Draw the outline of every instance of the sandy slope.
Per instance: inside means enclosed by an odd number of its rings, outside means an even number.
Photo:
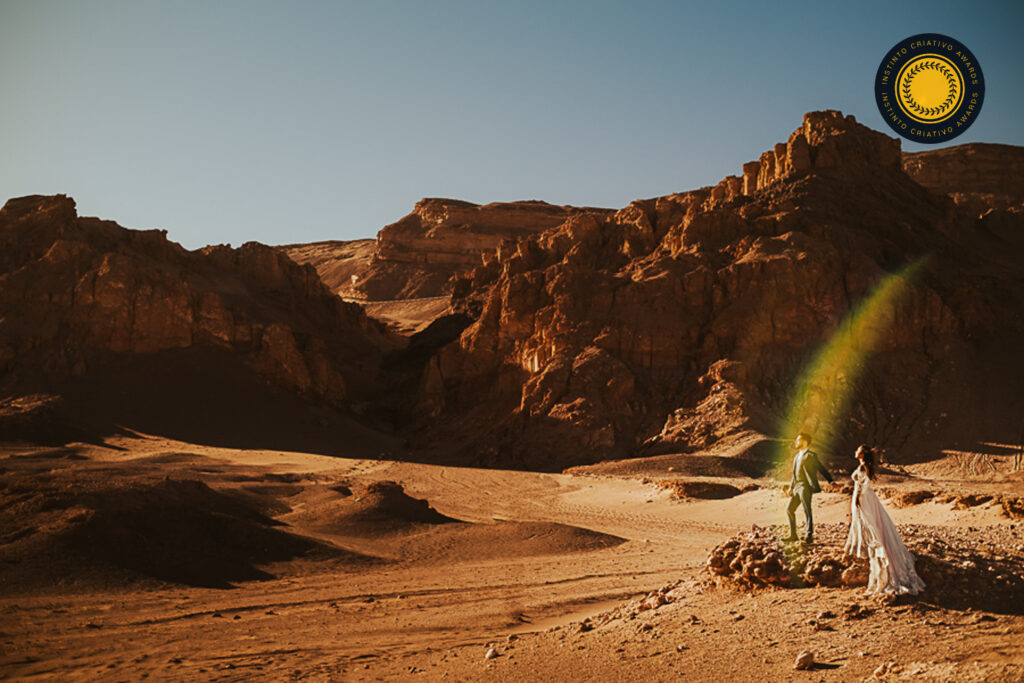
[[[372,301],[366,302],[355,299],[351,299],[361,304],[369,317],[375,318],[401,334],[410,335],[422,330],[441,315],[448,308],[451,297],[447,296],[407,299],[400,299],[392,301]]]
[[[835,619],[835,631],[817,630],[805,622],[825,609],[837,613],[859,596],[856,590],[822,589],[771,591],[749,596],[725,590],[694,591],[684,600],[585,633],[565,626],[699,571],[711,546],[739,530],[780,521],[781,494],[765,487],[728,500],[679,503],[655,485],[607,476],[574,476],[331,458],[307,454],[201,447],[159,439],[125,437],[110,444],[125,450],[84,446],[38,452],[10,449],[1,463],[10,482],[21,473],[116,467],[120,477],[146,479],[144,463],[158,461],[165,477],[199,479],[215,491],[256,494],[290,507],[292,524],[278,527],[380,559],[368,565],[307,556],[259,567],[274,579],[237,583],[227,590],[149,581],[111,585],[68,581],[52,590],[2,591],[0,673],[13,678],[205,680],[287,679],[340,680],[448,679],[555,680],[666,680],[670,678],[755,680],[767,672],[769,679],[859,680],[890,659],[905,673],[920,661],[930,671],[962,674],[978,658],[977,679],[1019,676],[1024,658],[1014,645],[1024,628],[1022,617],[1001,613],[992,621],[977,621],[977,614],[936,609],[881,608],[868,618],[847,622]],[[302,527],[302,501],[321,501],[343,510],[367,482],[399,481],[410,496],[426,499],[437,513],[465,523],[412,526],[402,532],[343,537]],[[953,511],[949,505],[929,503],[893,511],[898,522],[980,528],[993,523],[1008,530],[1012,522],[990,506]],[[817,520],[842,524],[848,513],[848,498],[838,493],[821,495]],[[807,645],[829,666],[810,673],[792,673],[792,657]],[[324,487],[343,485],[351,488],[353,498],[323,496]],[[501,656],[488,662],[482,658],[488,644],[496,644]],[[595,537],[626,540],[595,543]]]

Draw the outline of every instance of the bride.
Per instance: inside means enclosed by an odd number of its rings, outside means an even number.
[[[906,548],[897,530],[869,483],[874,476],[874,453],[870,446],[861,445],[854,454],[860,464],[853,473],[854,489],[851,511],[851,520],[845,552],[853,556],[869,558],[870,572],[866,594],[886,593],[903,594],[918,594],[925,586],[915,570],[913,555]]]

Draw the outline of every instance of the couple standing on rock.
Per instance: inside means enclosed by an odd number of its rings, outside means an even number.
[[[850,526],[845,549],[849,555],[869,558],[870,570],[867,593],[917,593],[924,588],[924,584],[916,573],[913,556],[907,549],[893,523],[870,485],[870,481],[874,478],[874,450],[866,445],[861,445],[854,454],[860,464],[851,476],[854,484]],[[800,433],[793,442],[797,452],[794,458],[792,477],[786,493],[790,498],[787,510],[790,532],[786,542],[797,542],[795,510],[802,504],[806,520],[805,542],[813,542],[813,524],[812,495],[821,490],[817,480],[819,474],[832,484],[834,480],[810,448],[811,440],[809,435]]]

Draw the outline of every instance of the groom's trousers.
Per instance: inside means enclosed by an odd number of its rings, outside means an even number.
[[[806,536],[809,538],[813,536],[812,498],[813,493],[808,486],[797,486],[792,490],[792,494],[787,509],[787,513],[789,521],[791,537],[796,537],[796,517],[795,512],[798,506],[802,504],[806,520]]]

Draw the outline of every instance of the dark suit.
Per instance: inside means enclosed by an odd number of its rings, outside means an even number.
[[[807,526],[806,536],[809,541],[813,535],[812,496],[821,490],[818,481],[819,473],[831,484],[833,479],[826,469],[822,466],[817,456],[813,451],[806,450],[800,452],[794,457],[793,472],[790,485],[791,497],[787,510],[790,527],[790,537],[796,537],[796,526],[795,511],[798,506],[803,505]]]

